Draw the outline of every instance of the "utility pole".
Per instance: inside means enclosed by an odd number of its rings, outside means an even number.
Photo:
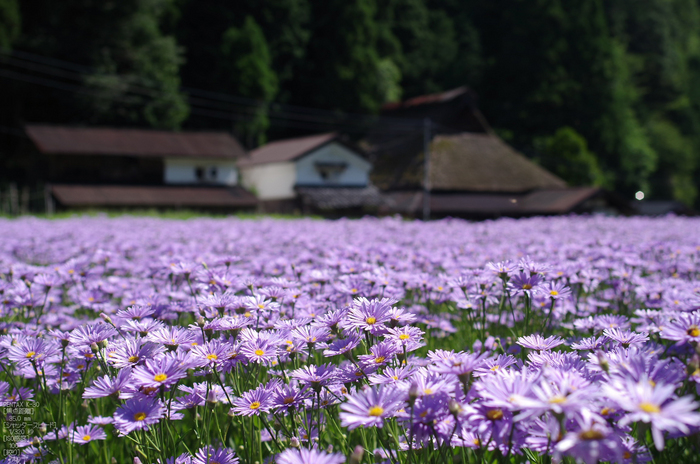
[[[431,188],[430,181],[430,155],[431,131],[431,120],[425,117],[424,122],[424,178],[423,185],[424,189],[423,194],[423,220],[427,222],[430,218],[430,192]]]

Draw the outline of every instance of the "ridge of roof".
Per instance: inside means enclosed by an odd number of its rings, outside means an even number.
[[[467,86],[460,86],[460,87],[437,93],[421,95],[398,102],[390,102],[382,105],[381,110],[384,111],[389,111],[397,109],[435,103],[445,102],[471,91]]]

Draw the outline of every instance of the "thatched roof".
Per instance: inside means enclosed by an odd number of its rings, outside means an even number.
[[[537,189],[553,189],[566,187],[566,182],[533,162],[513,149],[495,135],[468,133],[453,135],[440,135],[435,137],[431,145],[431,156],[430,181],[432,190],[487,192],[521,192]]]

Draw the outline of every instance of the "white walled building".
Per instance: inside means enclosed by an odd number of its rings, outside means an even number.
[[[256,194],[259,200],[266,201],[287,200],[296,199],[299,188],[351,188],[355,189],[368,187],[371,164],[361,153],[341,142],[337,134],[329,133],[314,136],[276,141],[250,152],[248,157],[239,161],[238,165],[241,172],[242,185]]]
[[[166,158],[164,161],[164,184],[201,184],[234,186],[238,184],[238,171],[234,160],[229,160],[198,158]]]
[[[49,185],[54,198],[61,207],[145,207],[214,209],[224,211],[256,207],[257,199],[249,192],[239,186],[236,160],[245,157],[245,151],[234,137],[224,132],[178,132],[137,129],[27,125],[26,129],[28,137],[43,160],[43,181]]]

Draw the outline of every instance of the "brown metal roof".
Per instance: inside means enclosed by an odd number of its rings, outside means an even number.
[[[89,128],[37,125],[28,125],[25,131],[41,153],[47,154],[121,155],[143,157],[227,158],[234,159],[245,156],[245,151],[235,138],[224,132],[177,132],[135,129]]]
[[[305,137],[289,139],[285,139],[269,143],[255,150],[251,151],[247,157],[240,160],[238,164],[240,167],[249,166],[260,164],[291,161],[325,144],[338,138],[338,134],[334,132]]]
[[[482,192],[521,192],[539,189],[566,188],[566,182],[533,162],[513,149],[499,138],[489,134],[463,133],[455,135],[442,135],[434,137],[431,147],[431,157],[430,180],[432,189],[441,190],[456,190]]]
[[[202,188],[194,187],[173,187],[109,186],[67,185],[52,185],[52,194],[63,206],[98,207],[122,206],[127,207],[246,207],[253,206],[258,202],[254,195],[241,187],[225,188],[206,187]]]

